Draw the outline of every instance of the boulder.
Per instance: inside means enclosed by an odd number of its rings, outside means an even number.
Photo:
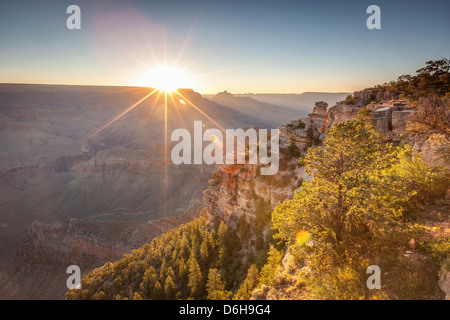
[[[428,165],[432,167],[450,168],[450,166],[444,155],[450,147],[450,140],[442,134],[432,134],[428,139],[424,141],[420,141],[415,143],[413,148],[414,152],[422,152],[422,160]]]

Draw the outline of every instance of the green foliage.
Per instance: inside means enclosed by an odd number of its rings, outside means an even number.
[[[370,110],[365,106],[359,110],[357,115],[356,118],[359,119],[369,119],[373,117],[373,112]]]
[[[315,127],[311,125],[312,126],[309,126],[306,132],[307,141],[306,146],[308,148],[315,147],[313,146],[318,146],[321,144],[321,140],[317,137],[315,131]]]
[[[443,267],[450,272],[450,241],[449,237],[442,236],[442,237],[433,238],[429,238],[419,243],[422,250],[430,256],[434,265],[438,268]]]
[[[273,227],[277,230],[276,237],[287,242],[289,247],[299,260],[310,269],[309,275],[304,278],[310,297],[330,299],[363,299],[366,293],[361,285],[366,267],[373,261],[382,261],[382,257],[395,255],[396,249],[406,244],[410,238],[414,238],[416,231],[407,225],[406,220],[412,218],[412,213],[423,207],[440,192],[440,176],[423,163],[419,155],[415,156],[410,146],[394,148],[383,142],[383,138],[365,118],[339,123],[327,132],[328,137],[323,148],[311,148],[304,160],[305,170],[310,174],[314,173],[314,180],[310,182],[303,182],[301,192],[297,191],[292,199],[279,204],[272,214]],[[301,231],[308,231],[312,238],[304,247],[297,244],[296,236]]]
[[[356,100],[356,99],[353,95],[349,95],[345,98],[344,103],[347,105],[351,105],[355,104]]]
[[[381,293],[385,295],[384,299],[420,300],[427,299],[441,299],[442,292],[438,288],[436,275],[438,271],[432,264],[425,262],[419,262],[403,255],[387,257],[380,264],[380,269],[384,271],[381,284],[382,288]]]
[[[212,178],[208,181],[210,185],[214,187],[218,185],[220,182],[222,178],[221,173],[218,171],[217,171],[212,174]]]
[[[298,123],[293,127],[296,129],[304,129],[306,127],[305,123],[301,122],[303,121],[298,121]]]
[[[217,238],[206,228],[209,224],[204,216],[154,239],[150,244],[146,244],[138,249],[134,250],[129,254],[125,254],[122,259],[114,263],[108,263],[103,266],[92,271],[82,278],[82,290],[69,290],[66,296],[69,299],[94,299],[99,298],[99,293],[103,292],[100,298],[109,299],[172,299],[179,298],[186,299],[190,297],[201,298],[206,297],[205,282],[205,274],[211,265],[218,261]]]
[[[207,289],[208,293],[207,299],[212,300],[228,300],[231,298],[232,292],[230,291],[225,290],[225,286],[226,286],[224,282],[221,278],[220,274],[216,268],[214,268],[209,270],[207,285]]]
[[[433,61],[427,61],[426,66],[416,71],[416,76],[406,75],[402,75],[395,81],[367,89],[365,90],[372,90],[380,92],[387,91],[396,91],[400,92],[401,97],[416,101],[420,98],[435,94],[440,96],[444,96],[450,92],[450,60],[446,58]]]
[[[167,299],[174,299],[176,294],[176,287],[174,281],[173,281],[171,276],[168,276],[165,281],[164,287],[165,297]],[[139,294],[139,296],[141,299],[142,301],[142,297]],[[140,293],[138,293],[136,291],[135,295]]]
[[[286,150],[282,149],[281,150],[286,156],[287,160],[289,160],[293,158],[297,158],[299,157],[301,153],[299,149],[295,143],[296,139],[294,135],[291,135],[289,138],[289,144]]]
[[[364,284],[364,278],[363,273],[357,271],[349,265],[344,264],[344,265],[333,268],[320,272],[320,274],[313,273],[306,276],[305,285],[307,286],[310,299],[339,300],[357,300],[364,299],[365,295]]]
[[[278,269],[281,268],[281,263],[284,255],[284,251],[279,251],[272,245],[270,245],[270,248],[268,254],[267,262],[263,267],[260,273],[260,278],[259,280],[261,284],[269,285],[273,283],[274,277],[275,274]]]
[[[189,269],[188,278],[188,283],[187,285],[190,290],[190,296],[194,298],[200,298],[202,295],[204,287],[203,282],[203,276],[199,265],[197,261],[194,256],[193,254],[190,259],[188,261],[188,271]]]
[[[248,300],[250,299],[252,294],[252,290],[256,288],[259,283],[259,279],[260,279],[258,270],[256,266],[252,265],[248,270],[246,279],[244,280],[239,289],[233,297],[233,300]]]
[[[428,167],[421,159],[420,153],[415,156],[411,146],[406,146],[402,148],[397,148],[391,155],[395,161],[388,167],[381,169],[377,181],[380,186],[385,186],[389,192],[381,192],[377,195],[383,198],[391,207],[401,212],[404,218],[413,218],[425,208],[430,202],[430,200],[440,196],[444,191],[448,185],[448,180],[442,175]]]

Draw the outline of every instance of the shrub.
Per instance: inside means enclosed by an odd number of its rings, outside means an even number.
[[[345,98],[344,103],[347,105],[351,105],[355,104],[356,100],[356,99],[353,95],[349,95]]]

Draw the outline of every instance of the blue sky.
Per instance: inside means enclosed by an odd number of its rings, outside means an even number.
[[[146,85],[146,73],[157,64],[175,65],[190,76],[192,88],[205,94],[226,90],[234,93],[259,92],[298,93],[308,91],[349,92],[394,79],[403,74],[412,74],[429,60],[450,57],[450,1],[401,1],[360,0],[346,1],[301,0],[293,1],[198,0],[168,1],[161,0],[123,1],[76,1],[78,0],[0,2],[0,82],[120,85]],[[67,30],[66,25],[66,7],[76,3],[81,9],[81,30]],[[366,25],[366,8],[374,3],[381,8],[381,30],[367,30]]]

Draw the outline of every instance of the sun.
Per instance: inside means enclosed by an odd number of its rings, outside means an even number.
[[[143,81],[145,86],[156,88],[162,91],[170,93],[175,91],[180,88],[192,88],[192,82],[189,76],[182,71],[174,67],[168,66],[159,66],[149,70],[145,76]]]

